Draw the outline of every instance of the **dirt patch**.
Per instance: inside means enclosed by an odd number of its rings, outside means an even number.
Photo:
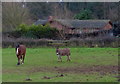
[[[53,77],[44,76],[42,79],[50,79],[60,77],[64,77],[64,74],[60,74],[60,75],[53,76]]]
[[[29,70],[28,71],[29,73],[40,72],[50,72],[54,71],[54,68],[50,67],[33,67]]]
[[[80,73],[84,73],[82,74],[87,73],[93,73],[97,72],[102,75],[104,75],[108,73],[111,74],[118,74],[118,66],[117,65],[115,66],[108,65],[110,66],[106,65],[108,66],[94,65],[92,66],[84,66],[70,67],[60,67],[56,66],[52,67],[33,67],[25,69],[19,69],[21,68],[17,69],[8,69],[10,70],[6,69],[3,69],[2,73],[22,73],[20,72],[25,73],[29,73],[27,74],[38,72],[50,72],[65,73],[77,73],[75,74]]]
[[[32,79],[30,78],[26,78],[25,81],[32,81]]]
[[[67,72],[78,73],[86,73],[99,72],[99,73],[104,75],[104,74],[108,73],[113,74],[117,74],[118,72],[118,66],[94,66],[90,67],[71,67],[67,68],[69,67],[63,68],[57,68],[56,70],[63,73]]]
[[[2,71],[2,73],[17,73],[21,74],[21,72],[24,73],[26,71],[28,71],[20,68],[18,69],[7,69],[3,68]]]
[[[55,71],[59,73],[89,73],[98,72],[102,75],[105,75],[106,73],[113,74],[118,74],[118,66],[106,66],[94,65],[94,66],[80,67],[60,67],[54,66],[56,67],[36,67],[32,68],[29,72],[33,73],[36,72],[55,72]]]

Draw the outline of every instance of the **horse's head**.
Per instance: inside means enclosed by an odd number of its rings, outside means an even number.
[[[18,47],[19,49],[20,44],[17,44],[15,48],[16,48],[16,51]]]
[[[20,46],[19,44],[17,45],[16,46],[16,55],[18,55],[18,51]]]

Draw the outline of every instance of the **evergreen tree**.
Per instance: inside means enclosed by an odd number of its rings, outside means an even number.
[[[92,19],[92,14],[90,10],[82,10],[80,13],[75,15],[74,18],[75,19],[84,20],[88,19]]]

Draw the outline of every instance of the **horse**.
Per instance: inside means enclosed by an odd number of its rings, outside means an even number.
[[[20,65],[20,61],[23,62],[21,64],[24,64],[24,60],[26,52],[26,47],[27,46],[23,45],[18,44],[15,49],[16,49],[16,55],[18,59],[18,61],[17,65]]]
[[[58,57],[58,62],[60,60],[62,63],[62,59],[61,56],[67,56],[67,61],[70,61],[70,50],[71,49],[67,48],[62,49],[56,48],[56,53]]]

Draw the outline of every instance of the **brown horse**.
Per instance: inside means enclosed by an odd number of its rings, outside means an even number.
[[[18,61],[17,65],[20,65],[20,61],[23,62],[21,64],[24,64],[24,60],[26,52],[26,48],[25,45],[17,45],[16,48],[16,55],[18,59]]]
[[[71,49],[67,48],[62,49],[56,48],[56,53],[58,57],[58,62],[60,60],[62,63],[62,59],[61,56],[67,56],[67,61],[70,61],[70,50]]]

